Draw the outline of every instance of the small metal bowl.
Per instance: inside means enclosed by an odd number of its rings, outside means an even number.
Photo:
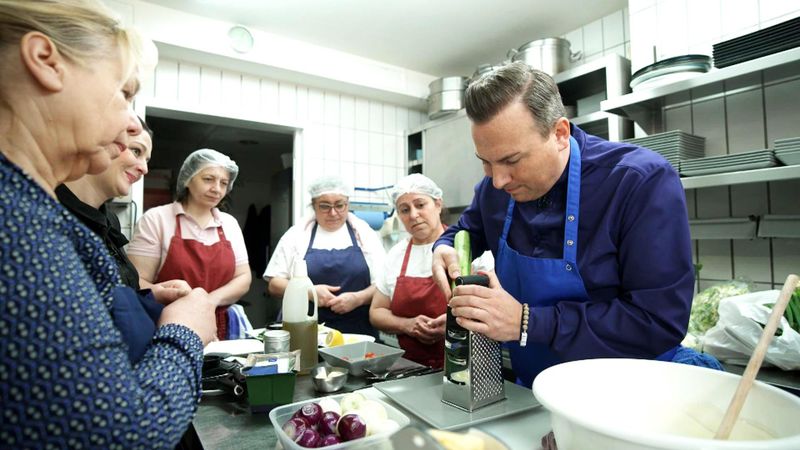
[[[319,364],[313,368],[310,372],[311,379],[314,386],[317,391],[327,393],[335,392],[341,389],[347,381],[348,375],[348,369],[346,368],[331,366],[327,364]]]

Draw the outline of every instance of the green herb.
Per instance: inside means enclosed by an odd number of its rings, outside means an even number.
[[[786,319],[790,327],[796,331],[800,332],[800,286],[793,293],[787,305],[783,315]],[[764,305],[771,309],[774,307],[774,303]]]

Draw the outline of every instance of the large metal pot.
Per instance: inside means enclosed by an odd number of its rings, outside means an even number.
[[[480,64],[476,69],[471,77],[470,82],[476,80],[486,73],[490,72],[502,66],[501,65],[489,64]]]
[[[467,77],[446,77],[435,80],[429,84],[430,93],[428,99],[428,118],[435,119],[447,114],[463,109],[464,103],[463,97],[468,81]]]
[[[521,61],[526,63],[533,68],[540,70],[552,76],[569,68],[572,62],[577,61],[581,56],[581,52],[571,53],[569,40],[560,38],[548,38],[531,41],[525,44],[518,49],[511,49],[507,56],[513,61]]]

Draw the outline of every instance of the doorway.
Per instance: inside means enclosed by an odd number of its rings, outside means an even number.
[[[239,172],[225,207],[221,208],[236,218],[244,235],[250,261],[252,280],[250,290],[239,302],[244,308],[253,326],[258,329],[273,320],[277,314],[280,303],[266,297],[266,285],[262,276],[272,251],[280,238],[291,225],[292,217],[293,181],[291,165],[295,134],[294,128],[236,119],[151,107],[146,107],[146,120],[154,133],[152,158],[149,163],[149,173],[144,179],[143,210],[172,201],[177,174],[185,158],[196,149],[209,148],[225,154],[236,162]]]

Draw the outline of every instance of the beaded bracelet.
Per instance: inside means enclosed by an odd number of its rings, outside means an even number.
[[[529,318],[529,307],[527,303],[522,303],[522,312],[521,325],[520,346],[525,347],[527,343],[527,334]]]

